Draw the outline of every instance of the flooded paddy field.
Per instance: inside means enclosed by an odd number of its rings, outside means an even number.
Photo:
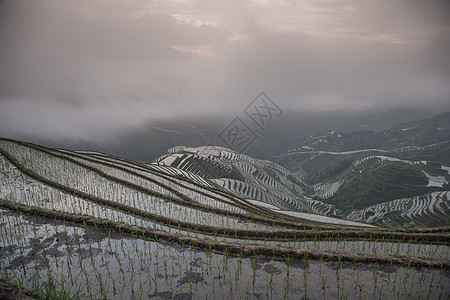
[[[294,299],[447,299],[450,295],[450,273],[448,269],[426,268],[355,262],[301,259],[288,257],[244,256],[228,253],[219,253],[161,241],[149,240],[99,227],[85,226],[54,219],[20,213],[9,210],[1,210],[0,229],[0,257],[1,265],[0,276],[22,288],[33,291],[44,297],[55,295],[85,299]]]

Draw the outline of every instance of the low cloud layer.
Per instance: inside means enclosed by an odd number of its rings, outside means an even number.
[[[0,135],[13,137],[26,135],[57,139],[90,140],[109,138],[119,132],[160,120],[212,116],[221,114],[236,115],[261,91],[267,92],[286,111],[363,111],[388,109],[396,107],[414,107],[450,109],[450,60],[450,6],[448,1],[360,1],[354,0],[322,1],[140,1],[1,0],[0,5],[0,120]]]

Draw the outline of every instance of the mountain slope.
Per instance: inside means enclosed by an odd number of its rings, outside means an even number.
[[[447,140],[450,136],[450,113],[443,113],[430,118],[402,123],[380,132],[375,132],[364,130],[346,133],[329,130],[313,134],[298,147],[279,156],[276,162],[293,172],[299,171],[303,173],[305,195],[324,202],[331,204],[343,214],[351,216],[352,210],[356,212],[396,200],[420,198],[421,199],[433,199],[434,192],[450,191],[450,175],[448,171],[450,164],[450,144]],[[437,213],[446,207],[448,200],[444,196],[441,208],[436,206],[438,202],[429,200],[425,206],[431,211],[425,215],[409,214],[405,207],[397,212],[409,217],[392,219],[396,213],[390,211],[391,215],[378,213],[376,218],[362,217],[358,220],[367,220],[379,222],[390,222],[396,224],[404,224],[416,221],[422,225],[446,221],[446,217]]]
[[[300,144],[296,151],[333,151],[338,152],[351,151],[359,149],[371,149],[392,150],[409,146],[424,146],[450,140],[450,111],[428,118],[420,120],[401,123],[390,128],[382,131],[359,130],[357,131],[343,132],[335,130],[327,130],[316,132]]]
[[[303,188],[307,187],[303,182],[303,176],[302,172],[293,173],[277,164],[269,161],[259,160],[223,147],[211,146],[206,146],[193,148],[180,146],[170,149],[167,154],[162,156],[150,165],[156,167],[167,166],[191,172],[204,178],[237,196],[247,199],[261,206],[270,205],[283,210],[302,210],[311,211],[322,214],[334,214],[334,210],[331,206],[319,201],[306,197]]]
[[[336,193],[326,201],[333,204],[340,209],[348,212],[353,209],[361,209],[376,204],[396,199],[411,197],[431,193],[437,190],[442,190],[442,188],[434,187],[428,187],[429,180],[423,171],[417,165],[413,165],[402,161],[393,161],[385,160],[376,165],[376,166],[354,174],[345,180]]]
[[[347,216],[350,220],[357,221],[363,221],[371,223],[386,224],[405,227],[405,226],[412,225],[429,227],[446,225],[450,225],[450,192],[437,192],[425,195],[399,199],[378,204],[359,210],[354,210]]]

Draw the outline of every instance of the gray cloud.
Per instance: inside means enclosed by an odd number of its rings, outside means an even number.
[[[314,111],[360,111],[397,107],[432,107],[448,109],[450,65],[447,55],[450,51],[449,5],[447,1],[360,1],[352,0],[330,1],[173,1],[160,2],[134,1],[2,0],[0,6],[0,135],[17,136],[25,134],[57,139],[76,139],[91,140],[111,137],[116,133],[157,120],[224,114],[235,115],[261,90],[267,91],[285,110]]]

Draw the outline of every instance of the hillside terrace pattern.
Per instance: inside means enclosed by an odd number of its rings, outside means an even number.
[[[286,266],[288,281],[292,261],[303,262],[313,267],[328,268],[324,261],[337,266],[338,284],[343,264],[367,264],[370,269],[362,272],[367,280],[378,264],[392,266],[405,278],[410,278],[410,267],[434,271],[422,273],[430,287],[428,294],[444,295],[448,292],[446,280],[441,275],[450,268],[450,227],[411,229],[370,228],[334,225],[328,225],[281,214],[275,210],[258,205],[227,191],[191,177],[176,177],[149,165],[145,165],[97,153],[63,151],[5,139],[0,139],[0,210],[3,221],[14,229],[4,229],[0,226],[1,246],[12,250],[0,257],[2,263],[1,274],[11,282],[41,295],[49,295],[53,292],[78,295],[82,298],[96,297],[123,298],[124,292],[153,295],[158,295],[158,289],[175,293],[169,277],[164,276],[178,255],[173,245],[179,245],[200,255],[200,261],[208,262],[208,257],[219,257],[225,261],[230,254],[232,261],[241,259],[244,266],[263,257],[286,260],[286,264],[272,262],[272,268]],[[145,255],[138,246],[170,248],[172,260],[155,258],[162,268],[142,277],[137,266],[145,262]],[[184,292],[199,296],[193,288],[207,277],[200,265],[196,269],[199,273],[189,280],[177,282]],[[46,238],[54,242],[34,248],[32,241],[41,243],[42,238],[33,239],[38,233],[33,231],[28,219],[34,220],[51,231]],[[248,296],[251,289],[244,288],[237,282],[237,288],[233,289],[233,280],[228,283],[232,290],[226,291],[228,273],[224,273],[225,285],[219,288],[223,293],[236,296],[242,288]],[[84,232],[95,232],[93,242],[79,238],[77,227]],[[418,202],[410,216],[422,215],[425,207]],[[70,252],[74,246],[80,255],[60,256],[58,248]],[[291,270],[303,274],[306,289],[309,270],[301,268]],[[111,249],[112,257],[102,249],[112,242],[119,243]],[[257,287],[261,279],[254,267],[253,285]],[[448,195],[435,194],[434,203],[441,203]],[[344,297],[350,290],[344,283],[338,297]],[[35,260],[29,260],[29,248],[39,254]],[[65,274],[53,273],[59,266],[71,271]],[[314,280],[326,282],[326,275],[317,269],[320,276]],[[392,287],[399,296],[405,294],[394,282]],[[100,261],[108,261],[114,269],[104,268]],[[135,253],[135,258],[143,257],[140,263],[126,253]],[[212,273],[221,271],[221,264],[215,269],[207,269]],[[363,291],[368,296],[379,291]],[[183,268],[182,274],[189,274],[189,268]],[[121,282],[133,282],[126,288]],[[426,213],[441,211],[436,207]],[[284,293],[289,293],[290,288],[285,286]],[[325,283],[323,292],[330,291]]]

